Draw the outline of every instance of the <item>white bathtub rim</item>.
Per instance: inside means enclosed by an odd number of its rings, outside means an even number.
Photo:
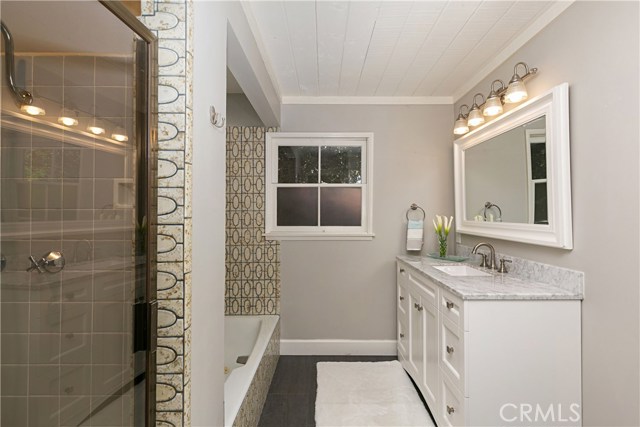
[[[253,349],[245,365],[234,369],[229,375],[224,384],[224,417],[225,427],[232,427],[236,417],[252,382],[264,354],[274,332],[277,323],[279,319],[279,315],[256,315],[254,316],[237,316],[246,318],[251,317],[261,321],[260,330]]]

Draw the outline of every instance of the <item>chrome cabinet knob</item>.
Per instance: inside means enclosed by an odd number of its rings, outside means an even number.
[[[447,405],[446,408],[448,414],[453,414],[455,411],[456,410],[452,407]]]
[[[453,354],[454,352],[454,348],[451,346],[446,346],[446,352],[449,354]]]
[[[450,310],[454,308],[454,303],[452,302],[446,301],[446,308]]]

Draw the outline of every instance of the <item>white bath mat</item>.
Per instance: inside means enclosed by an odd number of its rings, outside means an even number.
[[[411,381],[398,361],[387,362],[321,362],[317,363],[318,385],[315,410],[316,427],[336,427],[349,426],[353,427],[374,426],[399,427],[410,426],[434,426],[430,417]]]

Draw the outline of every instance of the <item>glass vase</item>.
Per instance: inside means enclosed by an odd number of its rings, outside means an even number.
[[[439,249],[439,257],[442,258],[446,257],[447,253],[447,238],[438,237]]]

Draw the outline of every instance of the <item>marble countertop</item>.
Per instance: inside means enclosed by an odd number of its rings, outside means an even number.
[[[420,257],[403,255],[397,256],[397,260],[404,262],[419,274],[436,283],[448,291],[465,300],[583,300],[582,292],[573,292],[555,285],[522,278],[509,273],[504,274],[481,268],[471,263],[460,263]],[[433,268],[433,266],[450,265],[458,265],[465,264],[491,274],[491,276],[452,276]]]

